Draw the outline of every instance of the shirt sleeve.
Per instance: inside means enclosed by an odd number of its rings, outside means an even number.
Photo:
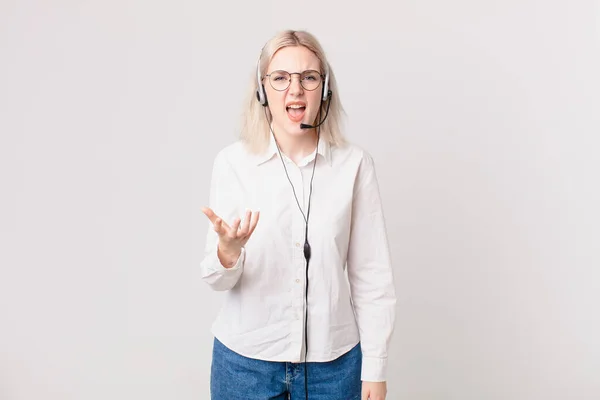
[[[228,224],[232,223],[234,218],[239,214],[235,199],[239,198],[238,191],[238,187],[232,167],[221,152],[216,156],[213,166],[210,189],[209,202],[209,207]],[[228,290],[234,287],[242,275],[246,253],[243,247],[239,257],[234,266],[230,268],[225,268],[221,263],[217,255],[218,235],[214,230],[213,225],[207,218],[208,224],[208,230],[206,238],[206,244],[204,252],[204,257],[201,263],[201,277],[213,290],[220,291]]]
[[[388,242],[379,189],[373,159],[369,154],[365,153],[358,171],[354,192],[350,240],[347,262],[352,301],[359,331],[363,358],[361,376],[362,381],[385,381],[387,377],[388,349],[394,328],[395,318],[396,296]]]

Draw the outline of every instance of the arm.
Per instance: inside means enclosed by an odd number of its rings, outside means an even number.
[[[213,290],[222,291],[232,289],[241,277],[245,260],[245,250],[243,246],[238,255],[219,248],[219,235],[216,231],[214,226],[209,220],[204,257],[201,263],[202,278]],[[225,221],[234,219],[239,214],[234,202],[237,197],[235,193],[235,177],[227,161],[222,154],[217,154],[213,166],[210,189],[209,207],[213,210],[215,214],[220,215]]]
[[[369,154],[365,153],[358,171],[354,192],[350,241],[347,263],[349,281],[354,309],[359,330],[363,357],[361,377],[362,381],[377,382],[386,381],[388,355],[387,351],[394,328],[396,297],[388,243],[384,218],[374,163]]]

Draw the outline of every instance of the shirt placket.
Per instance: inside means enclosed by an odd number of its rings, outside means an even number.
[[[305,229],[305,221],[304,217],[300,211],[293,195],[292,194],[290,207],[292,207],[292,237],[290,237],[292,249],[292,273],[293,285],[291,306],[292,332],[294,339],[294,352],[298,357],[302,362],[304,356],[303,352],[304,330],[305,273],[306,263],[303,252]],[[289,161],[288,166],[290,173],[290,179],[293,183],[298,201],[305,215],[306,215],[305,198],[305,184],[301,168]]]

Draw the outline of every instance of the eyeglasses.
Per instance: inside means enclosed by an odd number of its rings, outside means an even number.
[[[300,75],[300,84],[305,90],[312,91],[318,88],[321,82],[324,77],[318,71],[312,70],[307,70],[300,73],[291,73],[282,70],[278,70],[264,76],[268,77],[272,88],[278,91],[284,91],[290,86],[291,80],[291,75]]]

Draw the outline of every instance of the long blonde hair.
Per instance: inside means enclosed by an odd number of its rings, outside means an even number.
[[[303,46],[313,52],[319,60],[321,65],[321,73],[329,72],[329,89],[333,94],[327,101],[331,102],[328,117],[320,128],[320,140],[326,140],[332,145],[336,146],[343,145],[346,141],[341,131],[343,109],[337,91],[337,84],[333,70],[327,61],[325,53],[318,41],[313,35],[305,31],[285,30],[277,34],[266,43],[261,52],[259,69],[262,77],[273,56],[279,49],[290,46]],[[264,108],[259,102],[256,95],[258,87],[256,70],[254,70],[245,102],[242,118],[242,126],[240,138],[251,152],[260,153],[268,147],[270,131]],[[328,102],[322,102],[319,115],[324,116]],[[270,119],[270,113],[267,106],[267,114]]]

